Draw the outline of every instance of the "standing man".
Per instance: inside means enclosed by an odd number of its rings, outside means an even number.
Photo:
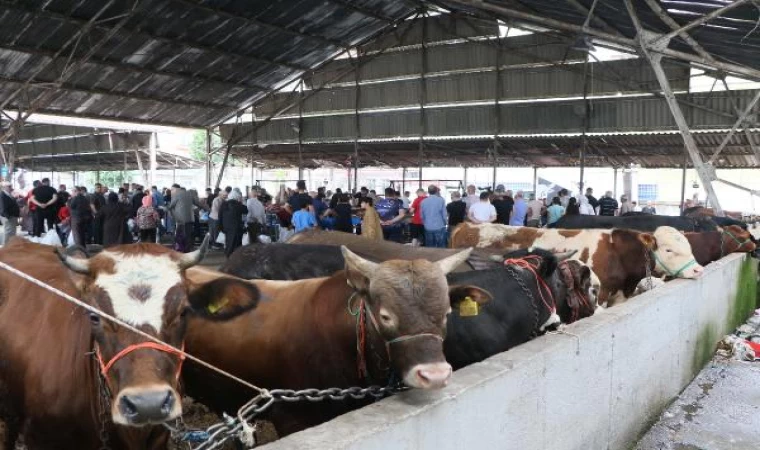
[[[394,189],[390,188],[385,188],[385,197],[377,201],[375,207],[380,218],[384,236],[384,239],[396,242],[401,242],[402,238],[402,220],[406,217],[406,212],[401,201],[396,197]]]
[[[596,211],[596,209],[599,205],[599,201],[593,196],[593,189],[589,187],[589,188],[586,189],[586,195],[585,195],[588,200],[589,205],[590,204],[594,211]]]
[[[480,199],[476,192],[476,187],[473,185],[469,185],[467,188],[467,194],[464,199],[464,202],[466,205],[468,213],[471,207],[476,204],[479,203]]]
[[[490,194],[487,192],[482,192],[479,198],[479,202],[471,206],[468,211],[468,218],[475,224],[492,223],[496,221],[497,215],[496,210],[489,200]]]
[[[425,228],[421,216],[421,209],[420,207],[423,201],[427,198],[426,192],[421,188],[416,191],[416,197],[409,208],[402,206],[405,209],[409,209],[409,212],[413,215],[410,227],[410,234],[412,238],[412,244],[415,245],[425,246]]]
[[[304,202],[308,204],[309,211],[313,214],[314,212],[312,204],[311,198],[306,190],[306,184],[304,180],[299,180],[297,183],[297,190],[294,194],[289,197],[287,201],[291,214],[293,214],[301,209]]]
[[[515,201],[511,218],[509,224],[513,226],[524,226],[526,218],[528,211],[528,206],[524,199],[524,195],[522,191],[518,191],[515,197]]]
[[[598,202],[598,215],[603,216],[615,216],[619,207],[617,201],[612,196],[612,191],[606,191],[605,196],[601,198]]]
[[[514,203],[514,201],[511,196],[511,191],[505,192],[504,185],[498,185],[496,188],[495,194],[491,202],[497,212],[497,222],[508,226]]]
[[[249,234],[249,242],[252,243],[258,242],[258,236],[263,233],[266,222],[266,216],[265,207],[258,198],[259,193],[257,189],[251,189],[249,192],[249,197],[246,203],[247,210],[248,210],[246,218],[247,230]]]
[[[534,193],[530,195],[530,200],[528,203],[527,227],[540,228],[541,217],[545,209],[545,204],[541,201],[536,199],[536,194]]]
[[[106,202],[103,185],[97,182],[94,186],[94,191],[90,199],[91,207],[94,219],[93,222],[93,239],[95,244],[102,245],[103,243],[104,218],[100,213]]]
[[[408,210],[411,206],[412,201],[410,199],[410,193],[409,191],[405,191],[403,196],[401,199],[403,206],[403,208]]]
[[[216,240],[218,236],[220,215],[221,209],[223,204],[227,198],[228,194],[226,191],[220,191],[214,199],[211,205],[211,209],[209,215],[209,219],[208,223],[209,227],[209,231],[211,234],[211,247],[222,246],[218,244],[217,245]]]
[[[17,234],[18,220],[20,216],[20,209],[18,204],[12,193],[11,182],[2,182],[2,193],[0,193],[0,220],[2,223],[4,232],[3,237],[3,244],[8,243],[9,239]]]
[[[71,231],[75,244],[79,246],[86,247],[87,243],[87,239],[92,223],[93,217],[93,213],[90,201],[87,197],[87,191],[85,187],[81,187],[77,189],[76,195],[72,199],[70,204],[71,218]]]
[[[625,195],[623,195],[620,200],[621,204],[620,205],[620,212],[619,210],[620,215],[635,211],[634,210],[634,206]]]
[[[428,247],[446,248],[446,208],[445,201],[439,194],[439,189],[434,185],[429,185],[428,190],[429,196],[422,201],[420,205],[420,212],[425,232],[425,245]]]
[[[47,222],[48,229],[53,229],[56,211],[54,206],[58,200],[57,192],[54,188],[50,186],[50,181],[47,177],[41,180],[41,185],[35,188],[32,192],[31,202],[36,205],[34,216],[33,231],[32,235],[39,238],[45,231],[45,222]]]
[[[193,200],[188,192],[177,184],[173,184],[171,191],[171,201],[167,209],[172,215],[176,226],[175,239],[184,239],[186,244],[184,249],[185,253],[191,252],[193,248],[193,229],[194,225],[193,208]],[[178,237],[182,234],[182,238]]]
[[[461,194],[457,191],[451,193],[452,202],[447,205],[446,210],[448,214],[448,222],[449,232],[455,227],[463,222],[467,216],[467,206],[461,198]]]

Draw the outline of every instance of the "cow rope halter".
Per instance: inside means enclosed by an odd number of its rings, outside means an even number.
[[[693,258],[688,261],[677,270],[674,271],[664,264],[655,251],[651,249],[647,250],[652,256],[655,261],[655,269],[659,263],[659,265],[664,271],[667,275],[677,279],[684,271],[692,266],[697,264],[697,260]],[[647,272],[649,272],[649,265],[647,262]]]
[[[1,268],[87,311],[135,333],[168,353],[174,354],[181,358],[192,361],[204,367],[255,391],[257,395],[238,409],[234,417],[223,413],[223,422],[213,424],[204,430],[192,431],[185,430],[179,418],[180,426],[174,427],[166,423],[162,424],[171,432],[173,438],[188,443],[200,444],[192,450],[208,450],[221,449],[229,439],[242,439],[253,431],[249,423],[264,412],[276,402],[297,402],[302,401],[317,402],[325,400],[341,401],[347,398],[358,400],[370,397],[376,400],[406,389],[398,386],[379,386],[294,390],[286,389],[265,389],[254,385],[236,376],[162,341],[157,338],[134,327],[118,318],[108,314],[0,260]],[[149,343],[145,342],[122,350],[120,358],[138,349],[148,348]],[[106,448],[108,437],[104,419],[102,421],[101,439],[102,448]],[[109,369],[115,362],[113,357],[109,364],[103,365],[101,357],[99,373],[102,377],[104,367]],[[101,395],[109,388],[103,383]]]
[[[356,319],[357,347],[357,357],[358,373],[361,378],[367,378],[369,375],[366,359],[366,348],[367,334],[366,329],[367,317],[379,336],[384,341],[388,360],[391,361],[391,345],[393,344],[425,337],[433,338],[441,342],[445,341],[442,336],[432,333],[426,332],[408,335],[403,335],[390,339],[385,339],[375,317],[367,303],[365,297],[370,296],[367,292],[356,288],[348,281],[349,286],[354,290],[347,302],[348,313]],[[352,309],[352,305],[357,296],[359,300],[356,310]]]
[[[732,238],[737,245],[737,249],[734,251],[738,251],[741,248],[748,243],[753,243],[751,237],[748,237],[743,240],[741,240],[738,238],[726,228],[723,228],[721,236],[721,258],[723,258],[726,254],[724,247],[725,243],[722,236],[726,235]]]

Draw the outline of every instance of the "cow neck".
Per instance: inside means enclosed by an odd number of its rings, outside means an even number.
[[[558,263],[557,269],[561,275],[564,295],[558,297],[558,304],[561,300],[570,310],[570,318],[562,318],[564,323],[572,323],[583,317],[580,316],[588,311],[593,311],[593,306],[587,294],[583,292],[580,286],[576,286],[574,273],[569,260],[565,260]],[[582,311],[582,308],[586,308],[587,311]]]

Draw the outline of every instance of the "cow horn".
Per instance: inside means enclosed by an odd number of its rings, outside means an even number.
[[[436,263],[445,275],[451,272],[468,259],[473,249],[469,248],[453,255],[438,261]]]
[[[378,264],[367,260],[356,254],[350,250],[345,246],[341,246],[341,251],[345,260],[347,268],[352,269],[362,274],[366,278],[370,278],[375,271],[377,270]]]
[[[82,274],[88,274],[90,270],[90,260],[86,259],[73,257],[65,254],[63,250],[57,247],[56,252],[60,259],[65,266],[74,272]]]
[[[571,250],[566,252],[554,253],[554,255],[559,263],[560,262],[561,262],[569,259],[574,256],[577,252],[577,250]]]
[[[181,256],[178,262],[180,269],[186,269],[194,266],[201,262],[206,255],[208,249],[210,238],[210,234],[207,233],[199,249],[196,250],[190,253],[184,254]]]

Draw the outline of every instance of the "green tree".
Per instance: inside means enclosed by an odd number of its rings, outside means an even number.
[[[206,132],[203,130],[198,130],[193,133],[192,140],[190,144],[190,156],[194,159],[200,161],[206,161]],[[223,144],[220,137],[212,133],[211,136],[211,144],[212,150],[217,148]],[[221,163],[223,159],[219,152],[211,157],[214,163]]]

